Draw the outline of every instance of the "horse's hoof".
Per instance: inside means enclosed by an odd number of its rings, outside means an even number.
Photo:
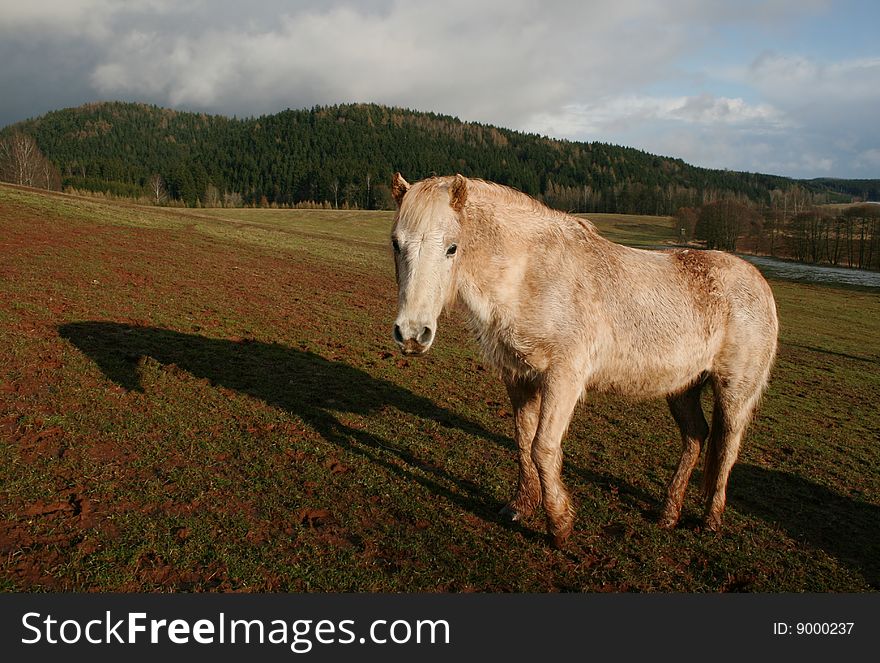
[[[522,520],[528,515],[520,511],[512,502],[507,504],[498,512],[500,516],[515,523]]]
[[[703,524],[703,530],[710,533],[719,534],[722,528],[722,524],[721,519],[718,518],[706,517]]]
[[[663,529],[668,530],[675,528],[678,522],[679,518],[676,516],[665,515],[665,514],[659,518],[658,524],[659,528]]]

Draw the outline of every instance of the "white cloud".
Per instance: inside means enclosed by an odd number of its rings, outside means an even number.
[[[583,104],[566,106],[560,112],[539,114],[531,118],[528,128],[534,131],[574,139],[601,140],[639,148],[657,154],[674,156],[705,167],[789,174],[807,177],[830,175],[842,164],[834,158],[845,148],[827,148],[807,127],[784,111],[767,103],[751,104],[740,98],[717,97],[703,93],[695,96],[660,97],[631,95]],[[866,166],[875,154],[869,150],[860,160]]]
[[[711,167],[787,174],[802,177],[849,174],[864,177],[878,177],[880,146],[880,125],[875,121],[880,104],[880,58],[863,58],[825,62],[799,55],[764,53],[749,66],[727,68],[725,78],[753,92],[758,102],[703,93],[686,96],[621,95],[563,106],[556,110],[537,113],[528,120],[528,129],[574,139],[603,140],[633,146],[656,153],[678,156],[690,162]]]
[[[6,30],[40,29],[90,41],[98,59],[87,79],[99,95],[163,96],[153,101],[237,113],[270,112],[282,106],[353,100],[372,100],[452,113],[467,118],[519,127],[532,114],[589,99],[637,92],[640,87],[670,75],[676,60],[720,20],[773,22],[799,8],[793,0],[747,2],[734,13],[724,1],[673,0],[661,4],[650,0],[609,0],[586,3],[518,0],[421,2],[417,0],[270,2],[175,3],[170,0],[78,0],[23,3],[1,0]]]
[[[864,58],[825,62],[801,56],[766,54],[758,58],[748,71],[746,80],[756,88],[762,96],[781,108],[811,131],[835,133],[838,146],[859,142],[860,136],[874,140],[878,138],[877,114],[880,109],[880,58]]]
[[[592,135],[598,136],[635,130],[647,124],[662,123],[678,123],[683,126],[700,125],[704,126],[735,125],[747,126],[754,131],[777,131],[788,126],[787,120],[778,110],[767,104],[749,104],[740,98],[715,97],[706,93],[700,95],[667,97],[628,95],[582,104],[570,104],[553,113],[540,113],[530,118],[526,125],[529,130],[574,139]]]
[[[728,124],[749,123],[756,125],[764,124],[769,127],[781,128],[787,124],[781,113],[774,107],[766,103],[756,104],[749,104],[740,98],[715,97],[706,93],[685,98],[681,106],[671,110],[670,117],[685,121],[705,124],[716,123]]]
[[[687,20],[670,21],[675,6],[637,0],[557,6],[524,1],[474,3],[454,0],[442,3],[400,2],[385,4],[322,3],[303,7],[280,4],[286,11],[271,21],[223,21],[215,6],[149,29],[126,27],[116,15],[113,31],[94,41],[101,55],[88,80],[102,96],[164,94],[158,101],[240,113],[270,112],[284,106],[353,100],[382,102],[451,113],[473,119],[518,127],[526,117],[545,108],[557,108],[582,96],[636,88],[665,73],[689,41]],[[671,4],[689,6],[689,0]]]
[[[822,61],[800,55],[764,54],[753,63],[746,75],[746,81],[753,85],[763,97],[783,111],[799,128],[797,135],[792,137],[792,144],[800,146],[805,154],[815,154],[816,169],[837,170],[859,168],[869,172],[867,176],[878,177],[876,165],[871,166],[871,155],[880,148],[880,127],[876,121],[880,107],[880,58],[861,58],[833,61]]]
[[[574,137],[602,137],[636,122],[652,120],[706,123],[751,123],[763,129],[781,126],[782,118],[771,103],[749,104],[741,99],[701,94],[665,98],[645,96],[641,91],[648,84],[677,77],[677,60],[707,39],[719,21],[773,23],[804,10],[801,3],[785,0],[746,3],[734,12],[727,2],[622,0],[588,3],[448,0],[442,3],[395,0],[391,2],[278,3],[276,19],[250,20],[226,20],[234,5],[218,3],[148,29],[119,26],[110,38],[97,40],[101,55],[88,80],[102,97],[149,97],[158,103],[240,114],[270,113],[284,107],[351,101],[373,101],[453,114],[468,119]]]

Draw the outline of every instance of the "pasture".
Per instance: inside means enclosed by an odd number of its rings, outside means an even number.
[[[610,396],[597,396],[578,408],[565,443],[565,479],[578,511],[575,531],[564,551],[548,546],[541,511],[523,523],[509,524],[496,515],[516,481],[516,460],[505,388],[483,365],[456,315],[442,318],[432,353],[421,360],[401,357],[390,338],[397,298],[388,243],[391,212],[157,209],[0,187],[0,589],[7,591],[676,591],[870,591],[880,584],[880,292],[772,282],[781,324],[779,355],[767,394],[732,474],[722,536],[701,532],[696,471],[678,529],[663,531],[655,525],[666,488],[680,453],[679,433],[663,401],[636,404]],[[614,241],[653,246],[671,235],[666,219],[595,215],[600,230]]]

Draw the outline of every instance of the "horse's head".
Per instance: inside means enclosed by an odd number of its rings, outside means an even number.
[[[399,208],[391,233],[398,287],[398,312],[393,331],[394,340],[405,354],[418,355],[426,353],[434,340],[438,319],[445,304],[455,293],[456,264],[459,259],[458,245],[460,236],[462,215],[467,196],[467,180],[461,176],[427,179],[411,185],[397,172],[392,179],[392,194]]]

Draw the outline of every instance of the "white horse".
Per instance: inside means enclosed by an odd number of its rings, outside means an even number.
[[[409,185],[398,172],[392,179],[392,192],[398,206],[391,236],[398,284],[399,310],[392,334],[405,355],[426,354],[435,339],[438,318],[445,305],[457,305],[464,313],[487,361],[501,374],[513,406],[520,476],[514,496],[501,512],[517,521],[543,503],[553,543],[560,547],[572,531],[574,515],[568,493],[561,480],[562,440],[576,404],[590,389],[642,398],[665,397],[682,434],[684,451],[669,486],[660,525],[672,528],[678,521],[688,481],[707,438],[703,489],[706,497],[705,527],[716,531],[721,525],[729,473],[738,455],[742,437],[765,388],[776,351],[778,324],[774,299],[768,284],[754,267],[729,253],[691,250],[647,251],[620,246],[601,237],[591,222],[550,209],[522,193],[496,184],[457,176],[431,178]],[[714,407],[711,430],[700,406],[700,393],[707,381],[713,385]]]

